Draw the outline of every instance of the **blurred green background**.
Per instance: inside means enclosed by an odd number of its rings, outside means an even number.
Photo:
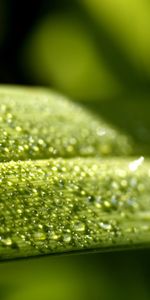
[[[150,0],[144,0],[49,0],[0,0],[0,83],[48,86],[65,94],[102,117],[132,137],[140,155],[150,156],[150,151],[150,21]],[[63,256],[51,256],[46,258],[23,260],[0,264],[0,299],[8,300],[61,299],[138,299],[146,300],[150,299],[150,250],[135,250],[115,253]]]

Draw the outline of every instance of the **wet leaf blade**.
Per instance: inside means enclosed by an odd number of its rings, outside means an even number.
[[[0,192],[1,204],[0,251],[1,260],[11,258],[58,253],[77,251],[86,251],[92,249],[106,250],[116,248],[139,246],[145,246],[150,244],[150,205],[149,201],[150,187],[150,161],[143,162],[143,158],[133,161],[130,159],[102,159],[90,158],[86,159],[82,158],[66,159],[59,158],[39,161],[17,162],[11,162],[0,164],[0,171],[1,185]]]

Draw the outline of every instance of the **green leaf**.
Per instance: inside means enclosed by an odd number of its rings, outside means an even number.
[[[82,250],[100,250],[125,247],[149,245],[150,239],[149,235],[150,205],[149,201],[150,185],[150,162],[148,158],[144,163],[144,158],[123,158],[118,155],[129,155],[134,149],[129,139],[107,124],[91,115],[80,107],[70,102],[64,98],[52,92],[46,90],[5,87],[0,87],[0,151],[1,155],[0,174],[0,258],[4,259]],[[115,157],[105,157],[110,155]]]
[[[1,143],[0,154],[0,161],[36,159],[55,157],[66,157],[66,158],[79,156],[82,157],[94,156],[127,155],[132,154],[133,150],[132,142],[128,137],[98,118],[92,115],[80,106],[68,101],[66,98],[48,90],[6,87],[0,86],[0,139]]]

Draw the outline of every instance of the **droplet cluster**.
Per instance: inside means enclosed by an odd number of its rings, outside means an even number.
[[[83,158],[65,159],[59,158],[46,160],[19,162],[9,162],[0,164],[0,255],[1,259],[40,254],[63,252],[74,250],[110,247],[117,245],[127,245],[133,243],[141,243],[149,240],[150,230],[150,202],[149,198],[150,190],[150,162],[144,162],[134,171],[130,169],[131,161],[126,159],[116,159],[102,160],[94,158],[87,159]]]
[[[0,161],[20,160],[33,159],[43,159],[54,157],[64,157],[68,158],[80,156],[82,157],[97,156],[124,155],[129,155],[132,151],[132,143],[127,137],[101,120],[98,120],[79,106],[72,103],[66,99],[54,93],[36,89],[25,89],[6,88],[0,87]]]
[[[149,243],[150,227],[150,162],[142,157],[135,160],[119,158],[106,158],[106,156],[129,155],[132,151],[133,147],[130,139],[101,120],[97,120],[88,112],[54,93],[39,89],[0,87],[0,227],[0,259],[28,256],[50,253],[54,253],[96,248],[101,249],[121,245]]]

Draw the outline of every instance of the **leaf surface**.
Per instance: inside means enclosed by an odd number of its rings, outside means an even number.
[[[1,86],[0,91],[0,178],[0,258],[4,259],[73,251],[97,249],[101,250],[124,247],[130,247],[134,245],[149,245],[150,240],[149,235],[150,205],[149,201],[150,185],[150,160],[142,158],[129,158],[130,153],[134,153],[134,147],[129,138],[107,124],[103,120],[99,120],[81,107],[52,92],[40,89],[14,88]]]

